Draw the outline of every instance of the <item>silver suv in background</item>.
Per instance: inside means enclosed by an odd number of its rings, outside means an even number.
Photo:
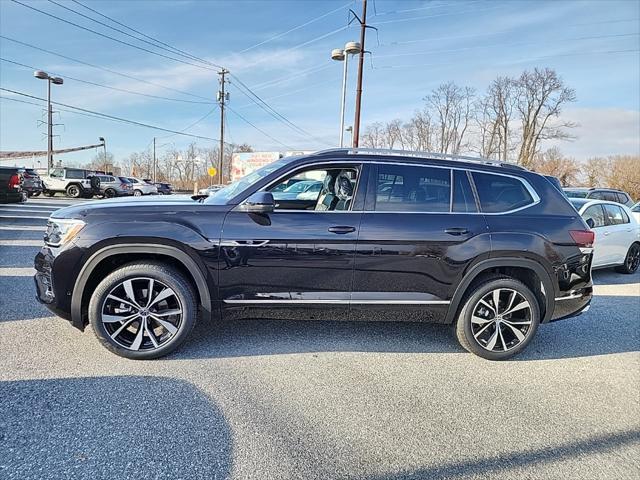
[[[97,175],[100,179],[100,193],[103,197],[108,198],[133,195],[132,183],[127,178],[110,175]]]
[[[132,183],[133,195],[135,196],[150,195],[154,195],[158,194],[158,190],[156,186],[141,179],[133,177],[125,177]]]
[[[563,189],[568,198],[583,198],[593,200],[601,200],[615,202],[630,207],[632,207],[634,203],[629,194],[620,190],[608,188],[571,187]]]

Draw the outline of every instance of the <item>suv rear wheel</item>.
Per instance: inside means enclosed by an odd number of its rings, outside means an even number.
[[[79,198],[81,194],[81,190],[79,186],[75,184],[70,184],[66,189],[66,195],[72,198]]]
[[[148,262],[136,262],[124,266],[111,273],[98,285],[91,298],[89,306],[89,320],[97,337],[106,348],[120,356],[133,359],[149,359],[161,357],[175,350],[184,342],[196,323],[197,305],[193,288],[187,279],[178,271],[162,263]]]
[[[511,277],[495,276],[488,278],[474,287],[466,296],[456,324],[456,335],[461,345],[467,350],[481,357],[491,360],[500,360],[509,358],[523,350],[534,336],[540,321],[540,309],[535,295],[525,284]]]
[[[143,194],[143,192],[141,190],[137,189],[133,192],[134,196],[142,196]]]

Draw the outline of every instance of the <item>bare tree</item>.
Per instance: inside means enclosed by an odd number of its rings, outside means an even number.
[[[532,164],[541,140],[558,139],[567,139],[571,138],[566,129],[576,126],[572,122],[558,121],[563,105],[576,100],[575,91],[565,85],[555,71],[547,68],[540,70],[536,68],[531,72],[525,70],[517,80],[517,106],[521,123],[521,136],[518,160],[521,165],[528,167]]]
[[[595,187],[602,186],[605,178],[605,170],[607,167],[607,159],[600,157],[592,157],[587,160],[586,164],[583,165],[583,173],[584,183],[589,187]]]
[[[630,194],[633,199],[640,200],[640,156],[636,155],[616,155],[607,158],[606,167],[602,173],[608,187],[619,189],[625,191]]]
[[[452,82],[449,82],[441,85],[424,98],[428,109],[433,113],[432,117],[436,123],[436,128],[438,132],[438,145],[440,153],[459,153],[465,145],[465,139],[473,113],[474,90],[468,87],[461,87]]]
[[[384,126],[381,122],[376,122],[367,126],[362,136],[361,141],[362,145],[369,148],[380,148],[384,147]]]
[[[575,186],[579,183],[580,166],[576,160],[572,158],[563,156],[557,147],[553,147],[541,153],[536,154],[530,167],[535,171],[539,173],[556,177],[563,186]]]

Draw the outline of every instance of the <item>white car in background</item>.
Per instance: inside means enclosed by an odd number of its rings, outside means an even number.
[[[133,177],[125,177],[132,183],[133,195],[135,196],[150,195],[154,195],[158,194],[158,190],[156,186],[141,179]]]
[[[631,209],[632,213],[638,223],[640,223],[640,202],[637,202]]]
[[[621,204],[612,202],[579,198],[570,198],[571,202],[590,228],[595,232],[594,253],[593,257],[592,268],[598,268],[615,267],[617,271],[628,274],[635,273],[640,265],[640,225],[629,208]]]

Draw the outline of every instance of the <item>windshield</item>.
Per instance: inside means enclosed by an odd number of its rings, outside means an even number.
[[[640,212],[640,202],[638,202],[632,209],[633,212]]]
[[[589,192],[585,191],[573,190],[564,190],[565,194],[570,198],[586,198]]]
[[[218,205],[223,205],[235,196],[266,177],[273,172],[297,158],[298,157],[285,157],[268,164],[246,175],[240,179],[222,188],[208,197],[207,203],[212,203]]]

